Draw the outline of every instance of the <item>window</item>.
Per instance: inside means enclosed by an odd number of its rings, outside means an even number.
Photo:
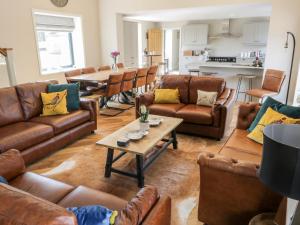
[[[47,74],[67,71],[76,68],[84,67],[84,62],[83,45],[81,23],[81,17],[70,17],[59,15],[53,15],[36,12],[34,14],[35,29],[36,31],[37,47],[39,56],[40,66],[40,70],[42,74]]]

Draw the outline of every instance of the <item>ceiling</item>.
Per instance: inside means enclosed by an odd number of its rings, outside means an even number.
[[[231,18],[239,18],[262,17],[267,17],[271,16],[272,8],[271,4],[235,4],[237,5],[209,6],[207,7],[193,8],[171,9],[169,10],[147,11],[139,12],[134,13],[125,15],[125,19],[142,21],[163,22],[189,21],[198,20],[224,19]]]

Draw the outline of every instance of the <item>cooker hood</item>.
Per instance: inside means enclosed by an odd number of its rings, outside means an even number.
[[[210,38],[237,38],[241,36],[241,35],[236,34],[232,33],[231,28],[231,22],[233,22],[229,19],[224,19],[226,20],[223,20],[219,23],[216,25],[216,29],[215,34],[213,37]]]

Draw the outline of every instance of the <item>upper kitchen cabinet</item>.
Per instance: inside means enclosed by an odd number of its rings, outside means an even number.
[[[257,45],[259,46],[266,45],[268,40],[268,36],[269,24],[268,22],[250,22],[252,23],[248,23],[244,24],[243,31],[243,43],[247,45]]]
[[[187,25],[182,28],[182,45],[192,46],[199,45],[207,45],[208,41],[208,24],[194,24],[192,25]]]

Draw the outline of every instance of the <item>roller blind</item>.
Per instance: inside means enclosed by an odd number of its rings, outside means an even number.
[[[67,31],[72,32],[75,28],[75,23],[74,18],[70,17],[64,17],[48,15],[35,14],[34,16],[35,16],[36,29],[39,30],[44,30]]]

